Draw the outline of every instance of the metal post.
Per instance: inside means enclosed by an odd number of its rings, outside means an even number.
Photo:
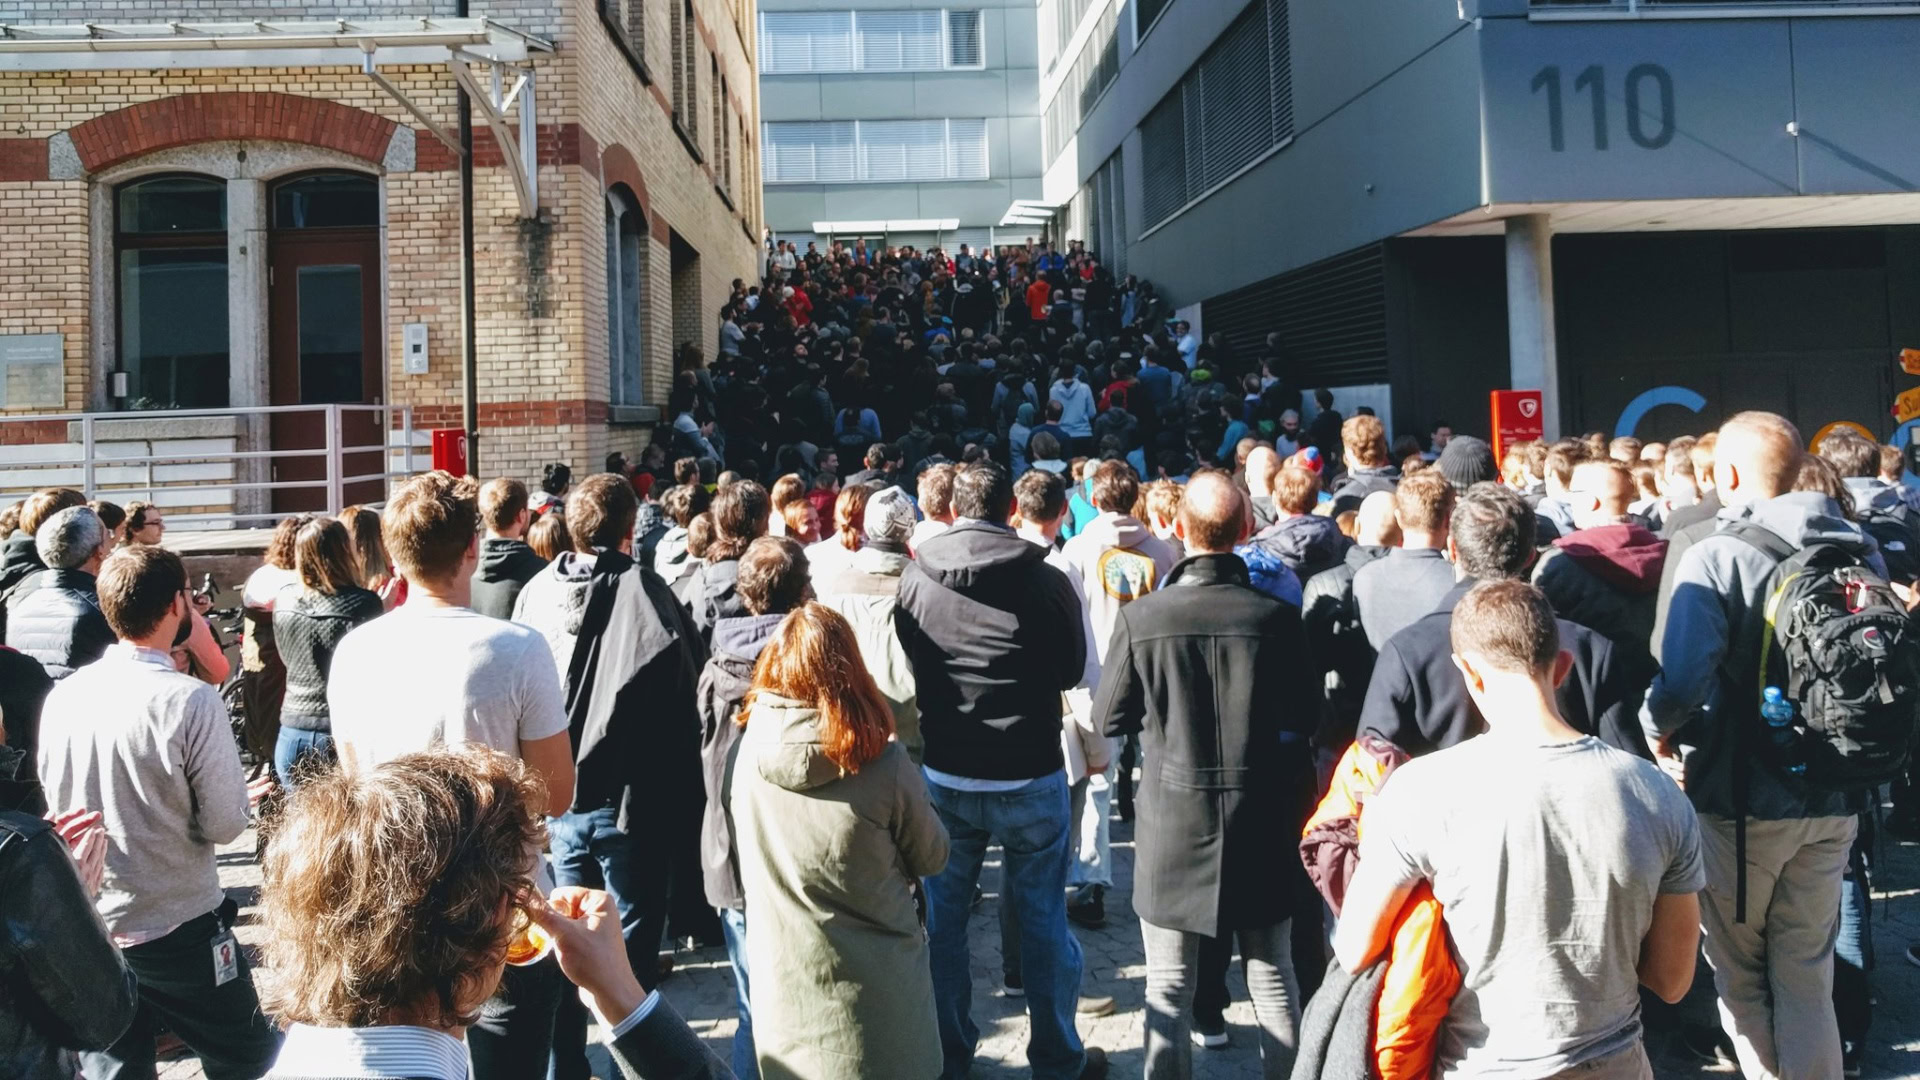
[[[414,475],[413,457],[413,439],[414,431],[410,405],[401,406],[403,418],[404,458],[403,472],[408,476]]]
[[[456,106],[458,114],[460,150],[459,159],[460,212],[462,256],[461,269],[461,304],[463,423],[467,445],[467,475],[477,476],[479,461],[477,411],[477,353],[475,303],[475,253],[473,150],[473,135],[470,98],[464,86],[457,86]],[[457,0],[456,11],[459,18],[468,16],[468,0]]]
[[[83,492],[90,501],[95,497],[96,484],[95,473],[95,438],[92,414],[82,414],[81,421],[83,444]]]
[[[339,404],[327,404],[324,415],[327,456],[327,501],[329,514],[338,514],[344,506],[344,455],[342,449],[342,439],[341,410]]]

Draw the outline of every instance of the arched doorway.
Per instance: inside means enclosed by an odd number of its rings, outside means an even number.
[[[270,403],[274,405],[377,404],[384,400],[378,180],[368,174],[333,170],[296,175],[271,184],[269,299]],[[328,445],[323,413],[305,412],[273,415],[272,444],[275,450],[325,449]],[[342,446],[383,446],[384,426],[375,412],[353,410],[342,415]],[[273,472],[276,481],[325,479],[325,457],[276,457]],[[327,493],[318,487],[274,490],[275,512],[324,509]],[[385,472],[385,450],[346,455],[344,475],[373,475]],[[348,503],[378,500],[386,488],[382,479],[349,484],[343,494]]]

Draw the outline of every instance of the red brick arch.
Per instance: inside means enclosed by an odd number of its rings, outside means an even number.
[[[274,92],[212,92],[179,95],[136,104],[97,116],[68,131],[85,169],[91,173],[150,152],[206,141],[257,139],[285,141],[321,147],[375,163],[382,161],[397,124],[376,114],[329,100]]]
[[[620,183],[629,188],[640,203],[642,212],[650,217],[652,205],[640,166],[630,151],[617,143],[603,148],[601,152],[601,168],[604,187],[610,188]]]

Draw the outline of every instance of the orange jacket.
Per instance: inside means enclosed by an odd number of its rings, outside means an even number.
[[[1431,1075],[1440,1028],[1463,981],[1447,944],[1443,910],[1427,883],[1420,884],[1396,918],[1392,932],[1385,974],[1376,1007],[1374,1034],[1375,1067],[1380,1080],[1425,1080]],[[1408,756],[1397,747],[1371,734],[1363,734],[1348,749],[1335,768],[1328,791],[1305,826],[1301,848],[1305,867],[1337,916],[1358,860],[1359,830],[1366,802]]]

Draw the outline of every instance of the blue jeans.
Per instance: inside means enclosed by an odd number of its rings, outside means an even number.
[[[623,935],[634,974],[649,992],[658,981],[658,952],[666,918],[664,903],[651,913],[642,908],[632,866],[630,837],[618,828],[618,808],[610,806],[584,812],[571,812],[548,820],[555,884],[605,889],[612,897],[620,916]],[[664,867],[653,867],[654,872],[663,873]]]
[[[333,739],[329,731],[311,731],[282,726],[279,731],[273,754],[274,773],[282,787],[291,792],[295,787],[294,776],[296,768],[303,770],[332,763],[336,758]]]
[[[1870,918],[1869,860],[1874,838],[1874,822],[1871,812],[1860,815],[1860,826],[1850,853],[1841,891],[1839,930],[1835,945],[1834,1004],[1844,1050],[1854,1061],[1865,1041],[1872,1018],[1872,993],[1869,974],[1873,968],[1873,942]]]
[[[737,1025],[731,1052],[731,1068],[738,1080],[759,1080],[749,1000],[749,976],[745,951],[746,919],[744,912],[725,908],[718,910],[725,945],[736,986]]]
[[[1003,890],[1013,899],[1011,914],[1019,926],[1021,965],[1031,1022],[1028,1058],[1035,1080],[1075,1080],[1085,1066],[1085,1052],[1074,1025],[1083,963],[1079,943],[1067,930],[1065,888],[1071,854],[1069,800],[1064,772],[1057,772],[1008,792],[963,792],[928,781],[930,795],[951,840],[947,868],[927,880],[929,945],[937,1012],[944,1059],[943,1079],[960,1080],[967,1077],[980,1035],[970,1015],[972,989],[967,927],[972,896],[990,840],[998,839],[1004,850]]]

